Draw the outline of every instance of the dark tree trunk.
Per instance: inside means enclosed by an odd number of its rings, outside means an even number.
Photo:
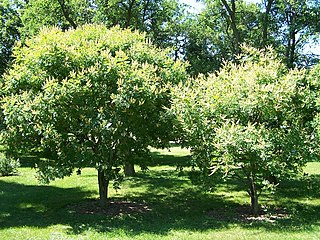
[[[128,10],[126,19],[125,28],[128,28],[130,26],[132,17],[132,13],[135,2],[135,0],[131,0],[133,1],[130,1],[128,8]]]
[[[266,11],[264,16],[264,20],[262,24],[263,25],[262,36],[262,46],[265,47],[267,46],[268,42],[268,38],[269,22],[270,14],[272,5],[274,1],[275,0],[267,0],[266,5],[265,4]]]
[[[240,47],[240,36],[239,31],[237,27],[236,14],[236,5],[235,0],[231,0],[231,4],[230,6],[226,0],[221,0],[223,5],[226,9],[229,16],[230,24],[233,34],[233,42],[234,54],[237,55],[241,52]]]
[[[290,34],[291,42],[290,50],[288,67],[290,68],[294,68],[295,57],[296,47],[296,39],[295,32],[291,32]]]
[[[250,177],[250,186],[249,193],[251,200],[251,204],[252,214],[255,216],[259,215],[259,210],[258,197],[257,188],[255,183],[255,179],[252,177]]]
[[[126,177],[135,176],[136,172],[135,171],[134,164],[132,163],[126,163],[124,166],[124,173]]]
[[[108,204],[108,187],[109,181],[106,177],[104,171],[98,170],[98,180],[99,188],[100,204],[102,207],[106,207]]]
[[[69,22],[71,26],[75,29],[77,28],[77,25],[74,21],[70,15],[69,9],[68,8],[65,3],[65,0],[60,0],[57,2],[59,2],[63,15],[68,22]]]
[[[144,6],[143,12],[142,23],[144,24],[146,20],[146,17],[148,8],[150,1],[151,0],[147,0]]]
[[[286,56],[287,64],[288,68],[294,68],[295,57],[297,41],[296,40],[296,34],[298,33],[296,27],[296,18],[297,18],[295,10],[291,5],[288,5],[289,8],[286,13],[286,21],[289,29],[287,42],[288,42],[286,52]]]

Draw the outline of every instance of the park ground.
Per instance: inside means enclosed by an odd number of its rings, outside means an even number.
[[[190,182],[186,168],[178,170],[177,165],[183,167],[190,160],[188,151],[174,146],[170,151],[153,149],[153,161],[146,172],[137,168],[137,176],[126,178],[118,190],[110,189],[110,205],[108,209],[101,209],[97,203],[98,191],[96,172],[93,168],[84,168],[81,175],[74,174],[70,177],[52,182],[48,185],[40,185],[35,177],[32,159],[27,157],[21,160],[22,166],[19,170],[19,175],[0,178],[0,238],[4,240],[9,239],[152,239],[204,239],[287,239],[320,239],[320,162],[309,162],[304,170],[306,174],[281,183],[275,194],[266,194],[261,196],[262,214],[258,217],[254,217],[249,214],[249,197],[237,181],[233,180],[217,182],[214,191],[208,192]]]

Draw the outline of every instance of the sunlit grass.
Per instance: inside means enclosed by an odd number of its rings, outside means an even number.
[[[52,182],[48,185],[40,185],[35,178],[35,170],[28,167],[20,168],[18,176],[4,177],[0,178],[0,239],[168,239],[186,239],[190,240],[207,239],[304,239],[320,239],[320,163],[309,163],[305,169],[309,175],[281,183],[279,188],[275,195],[262,195],[261,204],[270,208],[278,208],[286,212],[287,217],[266,221],[247,221],[239,217],[239,209],[249,206],[249,198],[246,192],[239,187],[236,181],[228,182],[219,182],[215,190],[211,193],[205,192],[197,186],[191,184],[185,168],[183,173],[177,170],[176,165],[187,166],[189,151],[175,146],[171,151],[153,149],[153,161],[146,171],[142,171],[136,166],[137,176],[125,179],[119,191],[110,189],[110,196],[113,201],[122,200],[146,204],[151,210],[144,213],[136,213],[113,216],[104,215],[82,214],[73,211],[70,207],[82,202],[98,198],[97,172],[93,168],[84,168],[81,175],[74,174],[70,177]]]

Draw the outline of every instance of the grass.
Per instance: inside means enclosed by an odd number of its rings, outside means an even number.
[[[96,173],[94,169],[88,168],[84,169],[81,176],[76,175],[44,185],[39,185],[34,177],[35,171],[29,167],[20,168],[20,176],[0,177],[0,239],[173,239],[282,239],[320,239],[320,163],[309,163],[305,170],[310,175],[303,178],[294,179],[283,183],[275,195],[270,196],[266,195],[262,196],[261,203],[268,206],[270,210],[279,208],[286,213],[285,217],[258,221],[245,219],[238,214],[249,205],[249,199],[246,193],[240,189],[236,182],[219,182],[215,191],[211,193],[204,192],[198,187],[191,184],[186,174],[182,174],[176,170],[176,165],[185,166],[189,160],[188,151],[175,147],[170,152],[163,150],[153,150],[153,162],[147,172],[137,171],[137,176],[125,179],[119,191],[110,189],[110,195],[113,201],[128,201],[146,204],[151,211],[143,213],[122,214],[115,216],[99,214],[81,214],[69,206],[98,197]],[[27,164],[31,165],[32,160],[28,159]]]

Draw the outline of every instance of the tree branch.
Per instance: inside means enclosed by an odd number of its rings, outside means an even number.
[[[65,3],[65,0],[58,0],[59,3],[62,11],[63,15],[68,22],[69,22],[71,26],[75,29],[77,28],[77,25],[73,20],[70,15],[70,12],[69,12]]]

